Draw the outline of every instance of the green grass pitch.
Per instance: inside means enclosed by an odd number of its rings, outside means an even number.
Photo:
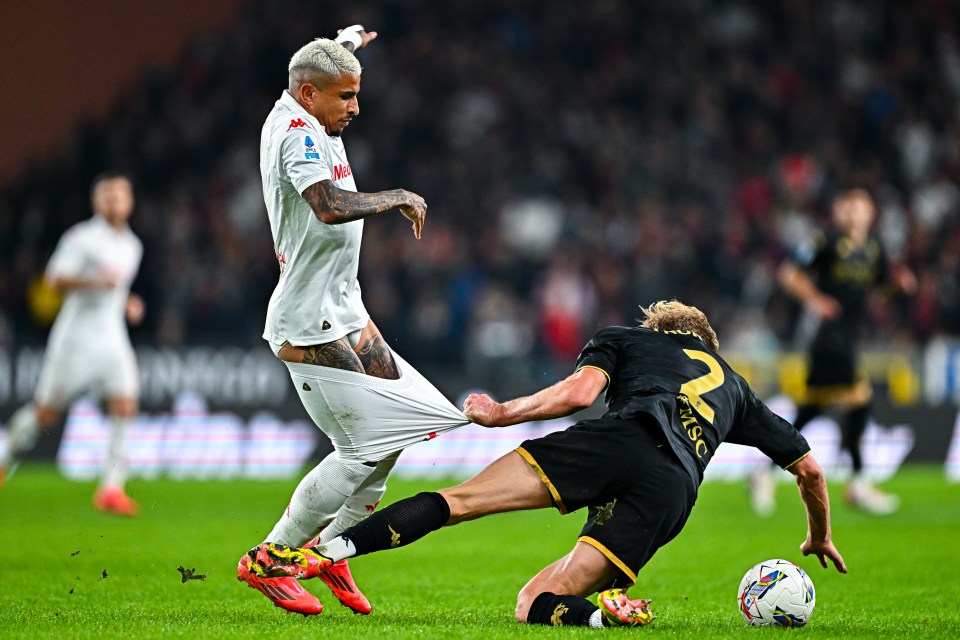
[[[562,517],[552,510],[503,515],[442,530],[411,546],[351,561],[354,575],[376,608],[370,617],[356,616],[340,607],[319,581],[309,585],[327,606],[322,615],[309,618],[283,613],[257,592],[236,581],[234,571],[239,555],[264,537],[285,504],[296,482],[161,481],[132,483],[130,489],[144,507],[140,518],[125,520],[99,514],[89,506],[93,485],[62,480],[50,467],[25,464],[0,492],[0,539],[3,545],[0,591],[0,638],[113,638],[178,637],[201,638],[418,638],[595,637],[598,632],[689,638],[768,637],[890,637],[957,638],[960,621],[960,575],[955,564],[960,545],[960,486],[947,484],[940,469],[910,467],[885,486],[901,495],[904,507],[892,517],[875,518],[847,509],[833,486],[834,537],[850,568],[849,576],[821,569],[815,560],[801,558],[797,549],[806,527],[794,486],[780,484],[778,516],[763,521],[751,514],[742,484],[706,483],[686,529],[645,567],[632,596],[653,598],[658,619],[648,628],[625,630],[557,629],[516,625],[511,618],[515,594],[531,575],[570,549],[582,522],[580,513]],[[797,630],[746,628],[734,604],[741,575],[753,564],[775,556],[799,562],[812,575],[817,591],[817,608],[809,625]],[[386,503],[439,484],[392,480]],[[207,579],[181,583],[179,564],[205,574]]]

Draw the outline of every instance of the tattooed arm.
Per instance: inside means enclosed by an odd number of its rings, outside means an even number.
[[[414,235],[419,239],[425,219],[427,206],[423,198],[417,194],[400,189],[374,193],[361,193],[340,189],[333,185],[332,180],[323,180],[306,188],[302,195],[311,207],[318,219],[326,224],[340,224],[384,213],[397,208],[412,224]]]
[[[400,373],[388,347],[380,335],[376,334],[361,340],[355,351],[344,338],[328,343],[302,347],[298,347],[288,343],[283,345],[278,355],[284,361],[316,365],[368,374],[374,377],[394,380],[400,378]]]
[[[365,373],[364,366],[356,354],[344,338],[332,342],[304,347],[298,347],[287,343],[282,346],[278,355],[281,360],[291,362],[317,365],[361,373]]]
[[[369,375],[380,378],[395,380],[400,378],[400,373],[388,347],[380,335],[374,335],[361,342],[357,347],[356,352],[365,371]]]

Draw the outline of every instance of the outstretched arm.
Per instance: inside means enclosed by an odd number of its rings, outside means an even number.
[[[401,189],[372,193],[361,193],[337,188],[329,178],[309,186],[303,191],[302,196],[308,203],[320,221],[332,225],[345,223],[384,213],[393,209],[399,209],[402,214],[411,221],[415,237],[419,239],[425,220],[427,205],[421,196]]]
[[[584,408],[591,406],[607,384],[606,374],[596,368],[586,367],[579,370],[564,380],[533,395],[516,399],[503,403],[497,403],[485,394],[470,394],[464,403],[463,412],[472,422],[489,427],[503,427],[534,420],[543,420],[564,417]]]
[[[119,285],[119,277],[108,274],[98,277],[49,276],[44,279],[48,286],[61,292],[65,292],[71,290],[77,290],[112,289]]]
[[[801,497],[807,513],[808,531],[806,540],[801,544],[800,549],[804,556],[816,555],[824,568],[828,567],[827,561],[828,557],[840,573],[848,573],[843,559],[833,544],[831,538],[829,499],[822,469],[812,455],[808,455],[788,470],[796,476]]]
[[[823,293],[803,270],[793,263],[787,262],[779,269],[778,278],[781,285],[786,292],[813,310],[818,315],[829,320],[836,319],[841,314],[842,310],[837,300]]]

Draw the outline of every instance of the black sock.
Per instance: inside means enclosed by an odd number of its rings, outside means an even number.
[[[861,448],[861,442],[863,434],[866,429],[869,410],[869,405],[865,405],[851,410],[847,415],[842,430],[842,448],[850,453],[852,461],[853,471],[855,474],[860,472],[863,467]]]
[[[344,531],[342,535],[353,543],[359,555],[409,544],[444,526],[450,518],[450,510],[446,500],[438,493],[424,492],[390,505]]]
[[[588,626],[590,618],[599,608],[587,599],[572,595],[561,595],[545,592],[537,596],[532,604],[527,617],[527,623],[557,626]]]

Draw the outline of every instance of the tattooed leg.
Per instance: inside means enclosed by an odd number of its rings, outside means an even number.
[[[344,338],[332,342],[304,347],[296,347],[288,343],[283,345],[278,354],[281,360],[329,367],[361,373],[366,373],[360,359]]]

